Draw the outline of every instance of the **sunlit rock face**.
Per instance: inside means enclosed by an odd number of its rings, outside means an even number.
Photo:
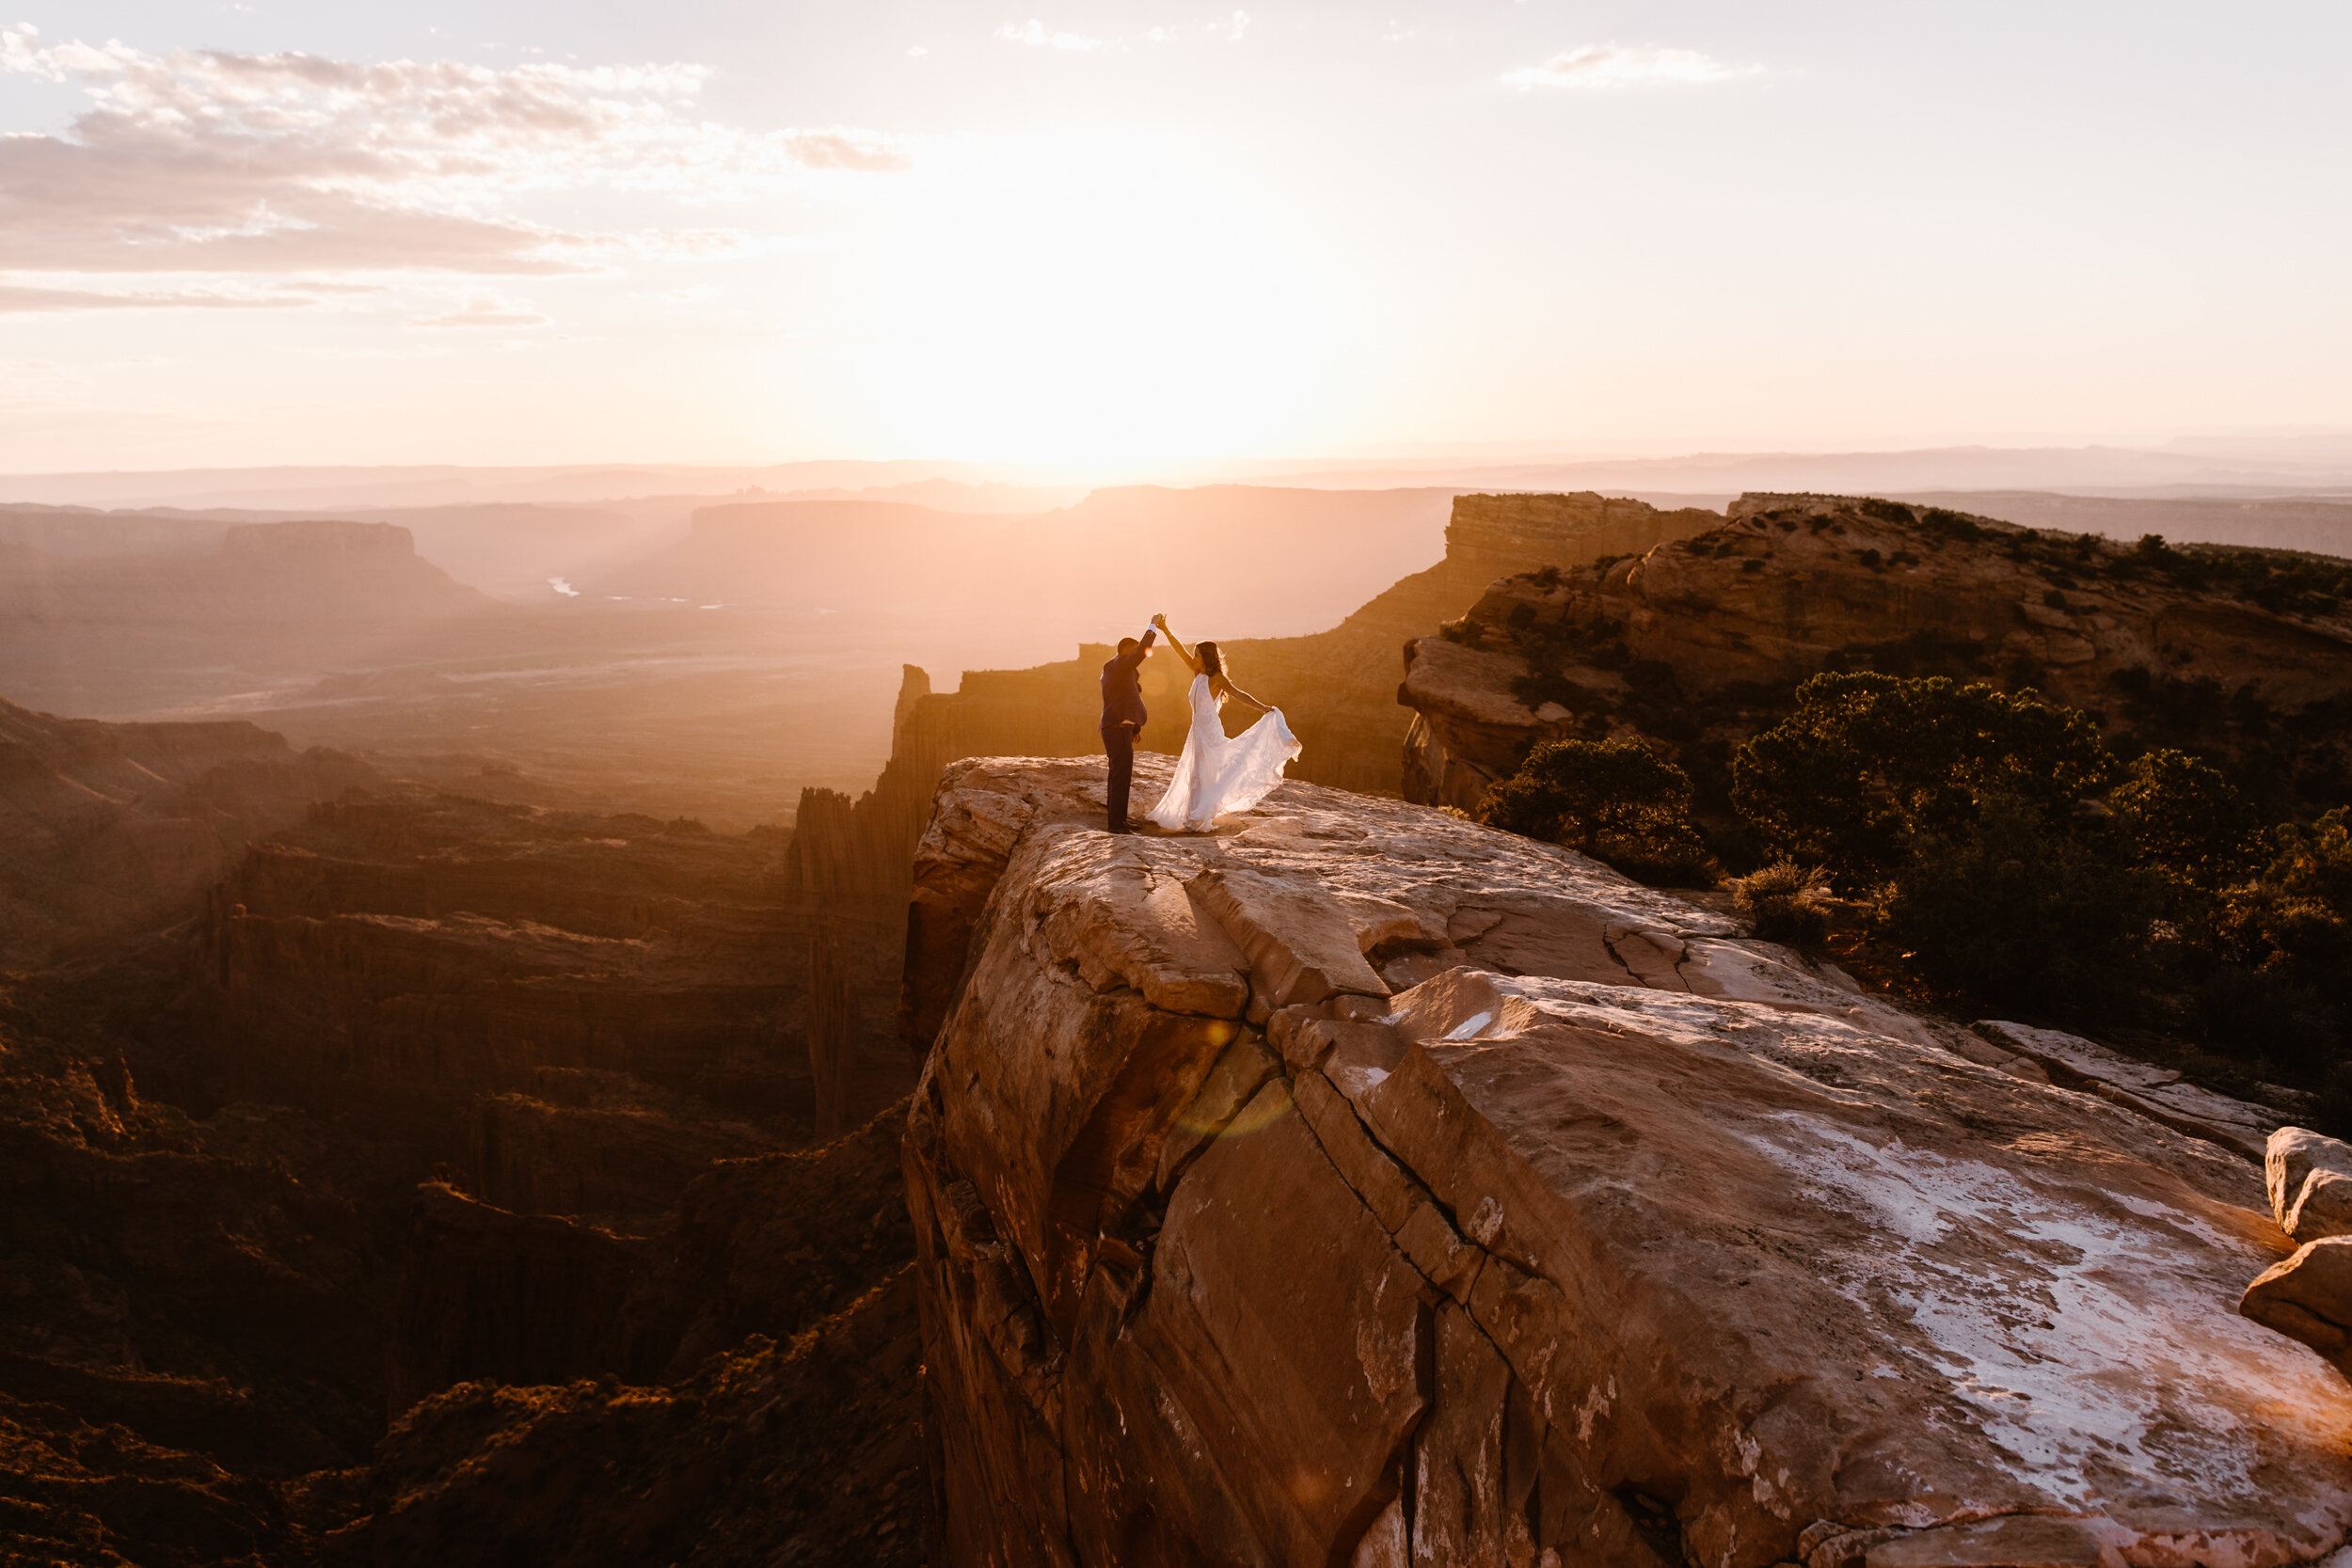
[[[2291,1251],[2247,1155],[2080,1088],[1986,1037],[1891,1006],[1717,917],[1562,851],[1400,803],[1292,784],[1213,837],[1103,834],[1099,764],[994,758],[949,768],[915,863],[909,1016],[930,1048],[904,1147],[921,1281],[928,1410],[952,1564],[1162,1562],[1945,1565],[2303,1563],[2340,1548],[2352,1523],[2352,1388],[2313,1352],[2235,1314],[2246,1281]]]
[[[1659,510],[1641,501],[1580,495],[1464,495],[1454,499],[1443,560],[1395,583],[1329,630],[1303,637],[1235,640],[1216,626],[1185,626],[1185,635],[1216,639],[1244,688],[1284,710],[1305,750],[1290,772],[1312,783],[1395,795],[1411,711],[1399,704],[1400,648],[1468,609],[1496,578],[1637,550],[1719,526],[1721,515],[1702,509]],[[1076,660],[1017,671],[964,672],[957,690],[935,692],[926,672],[908,665],[894,715],[892,758],[873,788],[855,800],[832,790],[808,789],[800,800],[787,873],[787,901],[838,925],[853,959],[882,940],[893,949],[909,889],[907,869],[943,767],[961,758],[1003,754],[1058,756],[1100,754],[1100,669],[1114,648],[1083,646]],[[1186,721],[1184,666],[1164,645],[1140,670],[1141,688],[1153,720],[1139,737],[1141,749],[1180,749]],[[1134,602],[1138,628],[1157,601]]]
[[[1997,679],[2091,711],[2149,745],[2186,746],[2275,777],[2278,812],[2313,811],[2340,801],[2347,781],[2346,697],[2352,690],[2352,617],[2335,586],[2315,593],[2296,585],[2296,571],[2332,585],[2344,563],[2276,555],[2277,573],[2257,584],[2194,555],[2148,553],[2113,541],[2029,531],[1995,520],[1856,498],[1751,494],[1735,502],[1722,525],[1549,574],[1516,566],[1486,587],[1461,620],[1409,645],[1400,700],[1414,711],[1403,768],[1406,798],[1470,809],[1540,741],[1639,730],[1669,745],[1703,785],[1721,754],[1793,706],[1793,684],[1830,667]]]

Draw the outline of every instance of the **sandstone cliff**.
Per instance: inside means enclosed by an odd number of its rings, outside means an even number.
[[[417,638],[518,613],[452,578],[417,553],[409,530],[384,523],[304,520],[230,525],[207,554],[71,555],[0,543],[0,688],[43,705],[72,712],[140,713],[199,696],[211,699],[268,684],[315,679],[321,670]]]
[[[919,1564],[929,1519],[915,1408],[917,1339],[907,1215],[898,1192],[904,1102],[825,1148],[723,1162],[694,1180],[662,1234],[637,1241],[566,1221],[510,1215],[434,1188],[420,1195],[392,1327],[392,1428],[363,1468],[310,1478],[295,1510],[330,1563],[501,1568],[517,1560],[554,1565],[805,1563],[819,1568]]]
[[[380,1186],[330,1132],[294,1111],[248,1103],[218,1104],[200,1117],[154,1099],[135,1074],[122,1039],[90,1024],[91,998],[60,992],[55,982],[0,981],[0,1560],[15,1563],[245,1564],[278,1560],[288,1527],[280,1488],[307,1470],[350,1463],[379,1429],[383,1389],[376,1305],[394,1239],[373,1221]],[[105,980],[111,1001],[127,990],[119,975]]]
[[[436,1161],[453,1166],[470,1193],[505,1209],[591,1217],[629,1229],[656,1222],[708,1163],[803,1142],[813,1132],[817,1090],[810,1041],[822,1027],[806,983],[815,920],[783,907],[786,842],[771,832],[721,836],[691,822],[548,812],[456,798],[357,794],[315,809],[302,826],[254,847],[210,898],[191,963],[223,1078],[240,1093],[298,1103],[396,1146],[418,1176]],[[895,1048],[873,1057],[858,1049],[832,1062],[834,1087],[858,1120],[902,1092],[909,1077]]]
[[[282,736],[242,721],[114,724],[40,714],[0,700],[0,964],[23,966],[89,956],[188,917],[248,840],[297,821],[307,808],[349,787],[378,782],[373,768],[356,757],[322,749],[297,753]]]
[[[916,1427],[911,1231],[899,1192],[904,1101],[825,1148],[721,1160],[692,1176],[668,1212],[628,1235],[576,1219],[514,1213],[434,1183],[414,1191],[396,1140],[380,1137],[358,1096],[331,1123],[285,1106],[219,1101],[161,974],[117,968],[71,984],[52,978],[0,984],[0,1560],[233,1568],[318,1563],[763,1563],[776,1560],[848,1568],[920,1562],[928,1509]],[[175,1080],[200,1116],[160,1099],[155,1085]]]
[[[1497,576],[1589,561],[1702,531],[1722,520],[1705,510],[1661,511],[1641,502],[1582,496],[1465,495],[1454,499],[1442,562],[1394,584],[1330,630],[1303,638],[1227,640],[1222,646],[1251,690],[1284,708],[1305,749],[1291,773],[1315,783],[1393,795],[1402,783],[1399,761],[1410,717],[1398,704],[1399,648],[1467,609]],[[787,872],[787,902],[840,921],[862,974],[894,988],[909,865],[943,767],[960,758],[990,754],[1099,755],[1099,669],[1114,649],[1094,645],[1072,661],[1016,672],[966,672],[955,693],[935,693],[925,672],[908,665],[895,712],[892,758],[873,789],[855,800],[835,791],[808,789],[800,801]],[[1143,747],[1180,746],[1185,713],[1182,664],[1164,649],[1142,668],[1143,695],[1155,720],[1143,735]],[[1216,636],[1215,627],[1187,627],[1187,634]]]
[[[2265,1206],[2255,1108],[2125,1093],[2090,1043],[1989,1023],[1977,1033],[1905,1011],[1733,926],[1568,853],[1413,807],[1294,783],[1217,835],[1112,838],[1092,827],[1102,783],[1088,763],[994,759],[951,767],[915,862],[914,1018],[930,1052],[904,1147],[920,1272],[926,1391],[950,1563],[1710,1564],[1710,1568],[2306,1563],[2339,1550],[2352,1524],[2352,1393],[2318,1355],[2234,1314],[2246,1281],[2292,1249]]]
[[[1149,485],[1100,487],[1072,506],[1032,515],[959,513],[881,499],[786,499],[710,505],[694,512],[690,536],[647,559],[608,571],[582,584],[590,592],[901,617],[901,634],[938,647],[943,627],[975,648],[1055,645],[1104,622],[1106,608],[1150,585],[1160,607],[1293,634],[1327,626],[1436,554],[1451,499],[1444,489],[1299,489],[1219,483],[1181,489]]]
[[[1714,530],[1608,561],[1496,580],[1459,622],[1410,644],[1402,700],[1415,711],[1405,761],[1407,798],[1470,809],[1541,740],[1638,731],[1678,750],[1703,798],[1721,796],[1729,749],[1789,709],[1794,683],[1824,669],[1868,668],[2032,685],[2058,701],[2098,713],[2120,737],[2236,759],[2241,782],[2280,816],[2340,802],[2352,779],[2352,562],[2219,546],[2140,547],[1870,499],[1750,495]]]

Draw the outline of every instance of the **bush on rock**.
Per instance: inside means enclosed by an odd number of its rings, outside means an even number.
[[[1808,950],[1819,946],[1828,936],[1832,911],[1831,892],[1825,869],[1784,859],[1762,867],[1732,883],[1735,906],[1749,918],[1756,937]]]
[[[1676,884],[1712,879],[1706,847],[1691,819],[1692,784],[1683,770],[1634,740],[1586,741],[1570,739],[1535,747],[1518,772],[1492,788],[1479,818],[1489,826],[1567,846],[1642,880]]]

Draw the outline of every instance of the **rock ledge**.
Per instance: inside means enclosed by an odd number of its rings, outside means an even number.
[[[1716,1568],[2308,1563],[2341,1549],[2352,1524],[2352,1397],[2327,1361],[2235,1313],[2244,1282],[2294,1250],[2268,1213],[2258,1166],[2135,1105],[2058,1083],[1994,1040],[1902,1011],[1712,915],[1574,856],[1413,807],[1295,784],[1215,836],[1113,838],[1099,832],[1099,764],[996,758],[949,768],[916,863],[908,1017],[932,1044],[904,1148],[920,1261],[928,1407],[953,1563],[1015,1565],[1140,1562],[1708,1564]]]

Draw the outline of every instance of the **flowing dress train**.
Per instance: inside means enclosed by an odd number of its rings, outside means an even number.
[[[1208,674],[1196,675],[1188,694],[1191,713],[1190,729],[1168,788],[1148,817],[1166,831],[1210,832],[1218,816],[1250,809],[1283,782],[1285,765],[1302,751],[1279,709],[1270,710],[1240,736],[1229,738],[1224,733]]]

